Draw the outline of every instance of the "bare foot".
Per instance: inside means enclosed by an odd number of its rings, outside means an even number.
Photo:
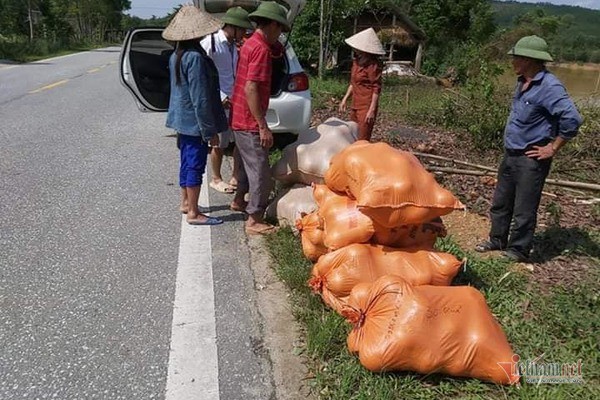
[[[187,223],[191,225],[218,225],[222,223],[224,222],[220,218],[210,217],[200,213],[195,216],[192,216],[189,212],[188,215],[186,219]]]
[[[235,201],[230,204],[230,208],[232,211],[241,212],[245,212],[245,211],[248,204],[247,202],[240,203]]]
[[[251,224],[246,224],[245,228],[245,232],[250,235],[261,235],[273,233],[277,231],[277,227],[269,224],[263,223],[253,223]]]

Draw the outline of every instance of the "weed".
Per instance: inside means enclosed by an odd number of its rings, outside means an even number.
[[[546,211],[549,215],[549,219],[551,227],[552,226],[560,226],[560,218],[562,214],[561,204],[555,201],[550,201],[546,206]]]

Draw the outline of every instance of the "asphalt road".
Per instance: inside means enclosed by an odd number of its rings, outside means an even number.
[[[244,399],[273,399],[274,388],[270,362],[262,343],[260,317],[258,313],[242,217],[227,210],[230,197],[211,191],[209,202],[213,213],[226,219],[226,224],[199,233],[210,240],[210,264],[206,275],[192,271],[195,279],[213,288],[214,315],[206,320],[215,327],[218,371],[218,395],[199,392],[195,395],[167,394],[167,380],[175,356],[172,346],[173,308],[180,289],[175,287],[181,259],[180,245],[187,234],[178,209],[178,155],[172,133],[164,127],[165,114],[140,113],[131,97],[119,83],[117,74],[119,48],[109,48],[23,65],[0,65],[0,399],[14,399]],[[201,350],[204,343],[188,342],[183,352]],[[201,377],[211,373],[201,369],[190,372]]]

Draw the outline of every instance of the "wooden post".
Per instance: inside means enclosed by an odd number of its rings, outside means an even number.
[[[423,49],[423,44],[421,41],[418,45],[417,53],[415,59],[415,70],[420,73],[422,57]]]
[[[389,61],[393,61],[394,42],[391,40],[389,51],[390,52],[389,57]],[[392,17],[392,34],[393,32],[393,31],[396,26],[396,16],[395,13]]]
[[[323,78],[324,70],[324,0],[320,0],[320,14],[319,37],[319,56],[318,75],[321,80]]]
[[[32,17],[31,0],[28,0],[28,17],[29,25],[30,37],[30,41],[33,41],[33,22]]]

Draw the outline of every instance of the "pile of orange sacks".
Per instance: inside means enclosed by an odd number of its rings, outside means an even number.
[[[354,326],[348,338],[348,349],[357,354],[363,366],[372,371],[414,371],[422,374],[441,373],[455,376],[472,377],[501,384],[515,384],[520,376],[511,374],[512,350],[501,327],[494,318],[480,292],[470,287],[449,286],[463,263],[450,254],[434,250],[436,239],[447,234],[440,217],[465,206],[450,192],[440,186],[413,155],[381,143],[372,144],[365,141],[356,141],[333,156],[324,177],[325,184],[313,184],[313,197],[319,209],[296,220],[296,227],[300,233],[304,255],[315,263],[308,283],[327,305],[347,319]]]

